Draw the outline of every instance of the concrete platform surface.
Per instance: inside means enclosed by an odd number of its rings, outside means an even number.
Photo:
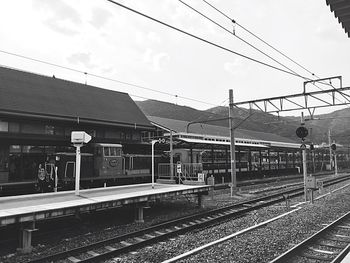
[[[185,194],[205,194],[210,190],[210,186],[204,185],[187,185],[165,184],[155,184],[154,190],[150,183],[144,184],[121,186],[82,190],[77,197],[73,191],[69,191],[54,193],[35,194],[9,197],[0,197],[0,226],[4,226],[9,224],[42,220],[63,216],[67,216],[90,211],[106,209],[131,204],[143,203],[156,199]]]

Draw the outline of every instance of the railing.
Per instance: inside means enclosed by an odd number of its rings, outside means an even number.
[[[176,179],[179,183],[183,183],[185,180],[190,181],[194,181],[205,180],[203,173],[203,167],[202,163],[179,163],[173,165],[173,169],[174,179]],[[170,168],[170,163],[159,163],[158,166],[158,178],[161,179],[171,179]]]

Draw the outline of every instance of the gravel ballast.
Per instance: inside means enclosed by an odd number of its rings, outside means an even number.
[[[131,223],[126,225],[110,224],[106,224],[87,227],[86,233],[77,235],[73,233],[65,239],[58,240],[52,242],[48,240],[35,246],[32,254],[28,255],[22,255],[18,253],[8,254],[0,258],[0,262],[16,262],[46,254],[61,251],[67,248],[71,248],[113,236],[136,230],[169,219],[200,211],[196,206],[196,198],[190,199],[182,196],[175,199],[164,201],[155,205],[150,209],[145,210],[145,224],[139,224]],[[283,213],[287,211],[283,203],[276,206],[262,209],[243,218],[227,221],[203,230],[197,230],[179,237],[173,238],[162,243],[154,245],[150,248],[141,249],[135,253],[131,253],[120,256],[120,259],[110,260],[107,262],[160,262],[194,248],[248,227],[255,224],[257,219],[258,223]],[[184,260],[184,262],[265,262],[260,259],[256,261],[250,259],[242,261],[240,258],[244,258],[245,251],[253,255],[249,250],[255,248],[254,241],[264,243],[257,250],[266,254],[265,246],[268,238],[263,231],[263,234],[250,237],[248,243],[244,245],[230,245],[234,251],[229,251],[225,244],[241,238],[245,238],[246,235],[224,243],[219,245],[219,252],[215,252],[215,247],[208,249],[211,254],[201,253],[191,258]],[[229,189],[215,191],[215,197],[213,201],[210,195],[205,197],[203,203],[205,207],[202,211],[256,197],[251,190],[264,187],[263,186],[257,187],[255,186],[243,191],[231,199]],[[326,201],[319,201],[309,207],[311,208],[327,203],[340,194],[336,193]],[[303,196],[293,200],[292,204],[298,203],[303,201]],[[321,209],[315,208],[317,212],[330,210],[326,207]],[[346,182],[331,187],[331,190],[346,184]],[[270,251],[281,251],[271,246]],[[291,238],[286,238],[290,244],[294,244]],[[239,256],[238,259],[233,259],[238,252]],[[337,213],[331,212],[332,216],[336,217]],[[308,234],[313,228],[304,232]],[[284,244],[278,244],[284,249]],[[348,188],[341,192],[345,192],[349,191]],[[118,217],[123,216],[118,212]],[[302,236],[303,231],[297,237]],[[320,219],[319,215],[314,218]],[[268,189],[268,184],[264,186]]]
[[[268,262],[324,227],[322,224],[328,224],[338,218],[342,215],[350,211],[350,189],[347,187],[342,190],[317,201],[313,204],[309,204],[304,208],[285,217],[269,224],[264,227],[257,229],[210,248],[180,262]],[[173,240],[168,241],[164,244],[156,244],[151,248],[139,250],[137,254],[128,254],[118,259],[106,261],[109,262],[161,262],[185,252],[248,227],[254,224],[252,212],[249,216],[236,220],[232,220],[213,227],[202,230],[194,231]],[[270,208],[265,208],[258,211],[259,223],[273,217],[286,212],[285,208],[279,207],[274,207]],[[343,183],[336,186],[339,187],[348,183]],[[335,189],[336,185],[330,188]],[[302,196],[299,201],[302,201]]]

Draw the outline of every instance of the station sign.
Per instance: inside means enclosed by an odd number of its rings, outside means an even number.
[[[181,163],[177,163],[176,167],[177,171],[178,174],[182,173],[182,167]]]
[[[204,173],[199,173],[197,174],[198,176],[198,182],[204,182],[205,180],[204,176],[205,178]]]

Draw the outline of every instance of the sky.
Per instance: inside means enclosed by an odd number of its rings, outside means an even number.
[[[238,102],[301,93],[304,79],[262,65],[208,44],[161,25],[104,0],[1,0],[0,5],[0,65],[92,85],[103,88],[129,93],[134,100],[154,99],[192,107],[203,110],[216,106],[228,106],[229,89],[233,89],[234,101]],[[206,0],[234,20],[321,78],[342,75],[344,87],[350,86],[350,40],[324,0]],[[119,0],[125,5],[178,28],[234,51],[286,70],[285,66],[305,77],[312,78],[311,74],[264,45],[241,28],[200,0],[183,0],[221,25],[283,64],[283,66],[263,55],[228,32],[206,19],[177,0]],[[7,54],[12,53],[76,70],[69,70]]]

